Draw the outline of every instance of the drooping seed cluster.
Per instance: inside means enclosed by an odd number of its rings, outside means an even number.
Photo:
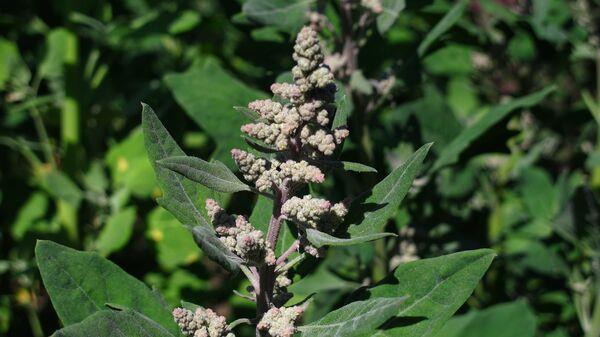
[[[275,263],[275,255],[268,243],[264,238],[264,233],[251,225],[244,216],[239,215],[235,216],[227,214],[213,199],[206,199],[206,210],[212,222],[216,232],[221,242],[230,250],[245,261],[249,265],[259,265],[266,264],[271,265]]]
[[[291,337],[295,334],[297,330],[295,326],[296,321],[303,312],[303,308],[299,306],[294,306],[292,307],[283,307],[279,308],[273,307],[266,312],[258,324],[257,328],[268,332],[271,337]]]
[[[198,308],[193,312],[190,310],[182,308],[175,308],[172,313],[175,321],[178,325],[181,331],[185,336],[194,337],[235,337],[235,335],[229,331],[225,317],[218,315],[210,309]]]

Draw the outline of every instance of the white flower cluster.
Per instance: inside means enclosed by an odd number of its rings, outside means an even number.
[[[324,199],[314,198],[310,195],[305,195],[303,198],[293,197],[286,202],[282,207],[282,214],[288,219],[304,227],[309,227],[323,231],[330,232],[334,229],[336,225],[342,222],[347,213],[347,209],[343,202],[337,203],[332,205],[330,201]]]
[[[232,151],[232,156],[246,180],[253,182],[259,191],[265,192],[274,186],[280,187],[289,182],[300,184],[313,182],[320,183],[324,181],[324,175],[318,167],[311,165],[305,161],[299,161],[287,160],[283,162],[276,160],[268,161],[241,150],[236,149]]]
[[[304,27],[298,35],[294,49],[293,59],[297,62],[292,71],[294,79],[294,84],[278,83],[272,85],[271,89],[274,94],[290,102],[285,104],[268,99],[251,102],[248,107],[258,113],[260,117],[260,121],[243,125],[241,131],[273,147],[279,151],[286,151],[292,149],[312,158],[332,155],[336,149],[348,135],[348,131],[344,128],[332,130],[329,127],[336,109],[333,104],[336,87],[333,81],[333,75],[328,67],[323,64],[324,56],[319,43],[317,33],[309,27]]]
[[[250,265],[260,265],[264,264],[273,265],[276,261],[274,252],[264,238],[264,233],[251,225],[244,216],[239,215],[236,217],[228,214],[212,199],[206,199],[206,210],[215,228],[215,230],[220,240],[224,245]]]
[[[218,315],[210,309],[198,308],[193,312],[190,310],[182,308],[175,308],[172,313],[175,321],[178,325],[181,331],[185,336],[194,337],[235,337],[235,335],[229,331],[225,317]]]
[[[296,321],[303,312],[305,310],[299,306],[294,306],[292,307],[283,307],[279,308],[273,307],[266,312],[256,327],[260,330],[266,330],[271,337],[291,337],[295,334],[297,330],[295,326]]]

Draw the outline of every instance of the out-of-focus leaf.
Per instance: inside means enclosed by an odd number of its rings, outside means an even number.
[[[384,237],[391,236],[395,235],[392,233],[377,233],[347,238],[339,238],[320,231],[308,228],[306,231],[307,235],[307,240],[313,245],[318,248],[324,246],[346,246],[351,245],[358,244],[379,239]]]
[[[249,19],[253,20],[265,25],[274,26],[283,31],[291,33],[296,33],[307,20],[307,13],[311,6],[317,0],[248,0],[243,4],[242,11]]]
[[[123,248],[128,242],[131,236],[136,216],[136,207],[128,207],[111,215],[102,229],[95,243],[96,250],[103,256],[107,256]]]
[[[281,43],[285,42],[285,40],[281,33],[274,27],[270,26],[266,26],[261,28],[255,29],[251,31],[251,35],[254,40],[259,41],[272,42],[277,43]]]
[[[36,259],[41,275],[54,307],[63,324],[68,325],[78,323],[97,312],[107,310],[106,303],[114,303],[137,311],[147,316],[157,322],[175,335],[179,334],[178,326],[174,323],[169,309],[164,306],[161,298],[141,282],[128,274],[114,264],[95,253],[78,251],[49,241],[38,241],[35,249]]]
[[[164,80],[178,102],[190,117],[210,135],[217,143],[216,152],[212,155],[215,159],[220,160],[231,168],[235,168],[229,153],[232,148],[241,148],[245,146],[243,139],[240,135],[240,126],[248,121],[235,110],[233,106],[244,106],[256,99],[265,98],[265,94],[247,86],[233,77],[225,71],[214,61],[210,61],[200,67],[194,67],[183,73],[166,75]]]
[[[194,241],[188,230],[181,225],[170,213],[161,208],[156,208],[148,214],[147,221],[148,225],[147,234],[155,243],[157,252],[157,257],[159,265],[167,270],[171,270],[181,265],[186,265],[198,260],[202,254]]]
[[[201,19],[200,15],[197,11],[189,10],[185,10],[169,25],[168,29],[169,33],[174,35],[184,33],[193,29],[200,23]]]
[[[550,220],[557,214],[559,210],[557,190],[552,182],[550,177],[546,171],[538,168],[531,168],[524,171],[521,178],[520,190],[523,197],[523,201],[532,216],[541,219]]]
[[[66,28],[56,28],[49,33],[46,37],[46,54],[39,66],[39,72],[42,77],[47,78],[57,78],[64,75],[64,65],[71,65],[76,63],[77,59],[77,38],[75,34]]]
[[[471,56],[472,52],[471,48],[467,46],[456,44],[451,44],[434,52],[427,56],[424,60],[424,65],[429,72],[436,75],[445,75],[449,76],[464,75],[469,75],[472,71],[472,60]]]
[[[384,34],[394,23],[402,10],[407,6],[405,0],[382,0],[381,2],[382,12],[377,16],[376,21],[377,28],[380,34]]]
[[[11,230],[13,238],[18,241],[22,239],[27,232],[33,229],[38,221],[46,214],[48,206],[48,198],[44,193],[38,192],[34,192],[28,199],[18,212],[15,220],[11,227]]]
[[[181,334],[166,329],[151,319],[133,310],[114,311],[104,310],[96,313],[79,323],[71,325],[54,333],[51,337],[112,337],[116,336],[139,337],[177,337]]]
[[[147,197],[151,195],[157,186],[157,183],[153,173],[153,169],[148,157],[144,144],[144,136],[142,128],[134,128],[125,139],[118,143],[111,146],[105,158],[105,162],[110,169],[113,183],[115,188],[121,187],[125,187],[134,195],[140,197]]]
[[[209,188],[220,192],[231,193],[242,191],[249,191],[250,189],[247,185],[243,183],[222,163],[218,161],[210,163],[196,157],[184,156],[176,156],[163,159],[157,162],[162,166],[182,175],[187,178],[193,181],[201,184]]]
[[[419,45],[417,49],[417,53],[419,57],[423,57],[431,45],[443,34],[456,24],[462,15],[467,6],[469,2],[468,0],[459,0],[451,9],[433,28],[425,37]]]
[[[434,336],[438,337],[479,337],[483,336],[490,337],[534,337],[536,333],[536,317],[529,306],[523,301],[517,301],[517,302],[500,304],[481,311],[473,311],[465,315],[453,318],[446,323],[439,333]]]
[[[433,143],[425,144],[411,156],[404,164],[397,168],[378,184],[372,188],[368,197],[362,204],[368,207],[380,207],[372,211],[368,211],[363,215],[364,219],[358,224],[352,224],[348,229],[351,238],[363,237],[375,234],[380,233],[389,218],[391,218],[412,185],[414,179],[420,171],[423,161]]]
[[[459,134],[444,150],[434,164],[430,172],[434,172],[445,166],[453,164],[458,160],[460,155],[472,142],[505,117],[511,112],[517,109],[531,107],[539,103],[548,95],[556,89],[553,87],[548,87],[533,94],[519,98],[493,108],[488,111],[472,125]]]
[[[16,44],[3,38],[0,38],[0,90],[3,90],[7,82],[9,82],[14,75],[19,74],[25,74],[25,78],[21,81],[26,83],[29,79],[29,72],[21,58]]]
[[[482,249],[473,251],[467,251],[434,258],[421,260],[400,265],[386,284],[379,285],[367,290],[371,298],[383,297],[388,298],[396,298],[400,296],[406,296],[407,300],[401,303],[401,306],[396,315],[402,324],[395,325],[393,320],[381,327],[381,331],[368,336],[389,337],[395,336],[416,337],[433,337],[448,319],[460,308],[470,295],[490,265],[495,255],[493,251],[488,249]]]
[[[364,301],[357,301],[331,312],[319,320],[308,325],[298,327],[302,337],[349,337],[360,336],[375,330],[398,312],[401,304],[407,299],[401,296],[396,298],[376,298]]]
[[[78,208],[83,197],[81,189],[63,172],[56,170],[52,170],[43,174],[43,183],[48,193],[55,198],[63,200],[76,209]]]

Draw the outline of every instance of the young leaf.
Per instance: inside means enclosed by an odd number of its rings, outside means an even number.
[[[388,236],[396,236],[392,233],[377,233],[347,238],[339,238],[317,230],[311,229],[307,229],[306,232],[307,236],[307,240],[313,245],[318,248],[324,246],[346,246],[351,245],[358,244],[379,239]]]
[[[210,163],[196,157],[184,156],[176,156],[159,160],[158,164],[180,174],[193,181],[201,184],[213,190],[221,192],[230,193],[242,191],[248,191],[251,189],[239,180],[224,164],[218,161]]]
[[[120,311],[104,310],[91,315],[82,322],[68,326],[54,333],[51,337],[111,337],[116,336],[139,337],[177,337],[181,334],[167,330],[149,318],[133,310],[126,310]]]
[[[162,299],[141,282],[128,274],[111,262],[92,252],[80,252],[53,242],[39,240],[36,245],[35,251],[37,263],[46,289],[52,301],[54,307],[61,321],[66,325],[74,324],[82,321],[87,317],[99,311],[107,310],[105,303],[115,303],[135,310],[155,321],[171,332],[178,333],[178,328],[171,316],[170,310],[163,306]]]
[[[434,27],[425,37],[423,41],[419,45],[417,51],[419,57],[423,57],[433,42],[436,40],[449,29],[459,20],[467,6],[469,2],[468,0],[459,0],[451,9]]]
[[[406,4],[405,0],[381,0],[382,12],[378,15],[376,20],[377,28],[380,34],[384,34],[395,22],[400,12],[405,8]]]
[[[401,305],[406,299],[405,297],[397,297],[395,298],[376,298],[364,301],[357,301],[331,312],[319,320],[308,325],[298,327],[302,337],[347,337],[360,336],[372,332],[397,313]]]
[[[163,196],[157,200],[159,204],[171,212],[181,223],[207,225],[208,224],[195,205],[194,201],[198,200],[198,190],[193,182],[190,181],[170,170],[157,164],[159,160],[174,156],[181,156],[185,155],[164,127],[150,106],[142,103],[143,108],[142,113],[142,122],[145,144],[149,159],[155,171],[158,183],[163,192]]]
[[[233,106],[246,106],[250,101],[260,98],[265,98],[265,94],[249,87],[232,76],[220,67],[216,62],[212,60],[200,67],[193,67],[183,73],[165,75],[164,80],[178,102],[187,114],[217,142],[217,148],[212,158],[218,159],[233,169],[235,166],[228,151],[234,148],[240,148],[244,147],[244,141],[239,135],[240,126],[247,122],[247,118],[235,110]]]
[[[396,210],[407,193],[420,170],[424,159],[427,154],[432,143],[424,145],[411,156],[404,164],[397,168],[378,184],[372,188],[370,196],[362,204],[375,204],[381,207],[373,211],[365,212],[364,219],[360,224],[353,224],[347,229],[352,238],[363,237],[379,233],[386,223]]]
[[[369,298],[395,298],[399,296],[407,296],[407,300],[403,302],[397,313],[398,319],[416,317],[422,318],[409,323],[396,325],[391,322],[383,326],[379,333],[368,336],[389,337],[395,336],[412,337],[433,337],[443,325],[461,306],[471,294],[473,290],[490,265],[495,255],[489,248],[452,254],[430,259],[421,260],[400,265],[394,272],[389,281],[384,284],[368,289]]]
[[[209,258],[218,263],[224,268],[233,274],[237,274],[239,270],[239,264],[243,261],[226,247],[223,244],[217,237],[214,230],[206,226],[192,226],[190,230],[197,244]]]
[[[442,152],[432,167],[431,172],[432,173],[445,166],[453,164],[458,160],[461,153],[476,139],[486,131],[505,117],[511,112],[517,109],[531,107],[538,104],[549,94],[555,90],[555,87],[551,86],[532,94],[519,98],[498,106],[491,109],[471,126],[460,133]]]

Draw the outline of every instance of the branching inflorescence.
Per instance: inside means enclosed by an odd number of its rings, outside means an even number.
[[[267,149],[276,154],[268,158],[238,149],[232,149],[231,154],[245,180],[254,186],[257,192],[273,197],[273,212],[266,235],[251,224],[246,217],[230,215],[213,200],[206,200],[206,209],[218,237],[225,247],[240,258],[252,283],[250,298],[257,303],[256,331],[258,336],[291,337],[296,331],[296,322],[304,310],[302,306],[283,307],[292,296],[286,290],[292,281],[286,276],[290,255],[297,251],[319,257],[323,251],[312,246],[306,238],[306,229],[312,228],[327,233],[332,233],[343,220],[348,210],[343,202],[335,203],[309,195],[295,196],[307,183],[322,183],[325,177],[321,163],[334,155],[349,133],[345,127],[331,128],[336,110],[334,103],[336,90],[333,75],[328,66],[323,63],[324,57],[317,34],[312,28],[304,27],[297,36],[293,56],[296,63],[292,70],[294,83],[274,83],[270,89],[278,99],[255,100],[247,106],[258,115],[256,120],[241,127],[241,131],[255,140],[249,144],[263,144],[255,148],[260,151]],[[200,308],[195,313],[178,307],[172,314],[186,336],[233,337],[224,322],[224,318]],[[281,256],[276,257],[274,251],[284,219],[297,227],[298,238]]]

